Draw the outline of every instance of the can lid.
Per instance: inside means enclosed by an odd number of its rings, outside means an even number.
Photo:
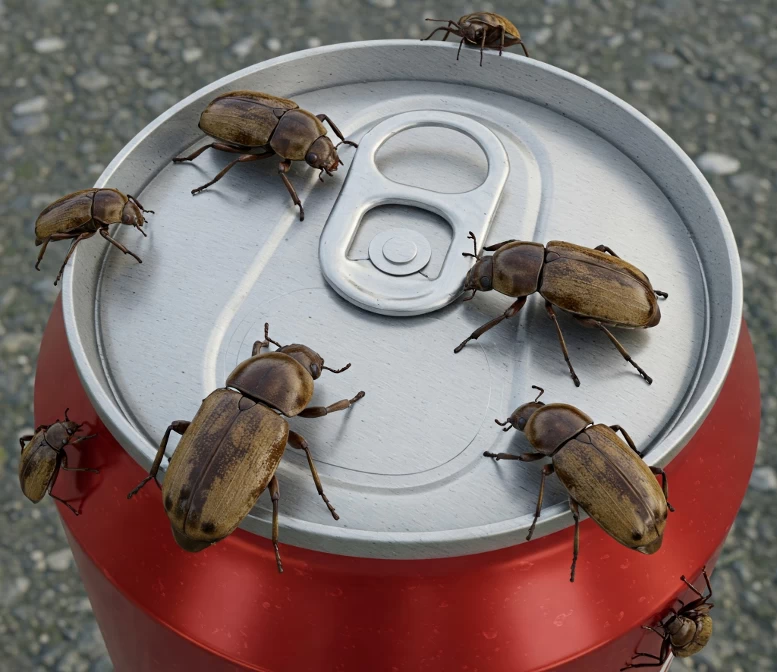
[[[712,407],[731,362],[741,320],[742,282],[734,239],[720,204],[694,164],[660,129],[627,104],[585,80],[538,61],[513,55],[455,59],[454,47],[445,43],[396,40],[328,46],[284,56],[237,72],[193,94],[151,123],[116,157],[97,182],[135,195],[153,211],[146,240],[121,230],[116,237],[144,259],[142,266],[95,240],[80,245],[64,276],[63,306],[69,342],[82,382],[101,418],[122,446],[146,469],[169,422],[192,419],[202,401],[250,351],[268,321],[274,340],[309,344],[333,367],[353,364],[343,375],[322,374],[312,403],[325,405],[366,390],[366,397],[347,411],[315,419],[292,418],[289,425],[307,438],[328,496],[342,518],[334,522],[316,494],[303,454],[288,449],[279,469],[282,542],[318,550],[362,557],[405,558],[444,557],[487,551],[523,542],[534,511],[539,483],[539,464],[494,463],[482,457],[484,451],[526,452],[526,438],[493,425],[532,397],[531,384],[546,388],[545,400],[574,404],[598,422],[624,425],[652,465],[664,465],[682,449]],[[655,287],[668,292],[659,326],[645,331],[616,330],[618,338],[656,382],[647,386],[600,332],[584,329],[562,315],[559,321],[582,385],[573,387],[540,296],[531,296],[518,317],[505,321],[455,356],[452,349],[476,327],[502,313],[512,300],[492,292],[413,317],[379,314],[341,297],[322,275],[321,247],[347,171],[360,151],[340,146],[344,168],[321,184],[315,171],[298,161],[288,173],[306,207],[302,224],[271,161],[238,166],[215,186],[193,198],[189,191],[213,176],[233,158],[211,149],[191,164],[171,165],[170,159],[205,141],[197,126],[200,112],[217,93],[250,88],[294,99],[302,108],[330,116],[348,139],[358,140],[382,121],[407,112],[454,114],[473,120],[497,138],[507,155],[509,169],[488,232],[488,244],[507,239],[562,240],[590,247],[604,243],[648,274]],[[444,276],[445,263],[462,252],[444,212],[420,210],[399,202],[367,211],[343,248],[343,268],[355,264],[385,275],[388,289]],[[377,153],[376,166],[391,181],[451,194],[477,189],[491,169],[478,143],[454,130],[436,127],[407,130],[388,141]],[[563,489],[551,478],[536,538],[571,524]],[[264,536],[270,535],[271,503],[266,492],[241,526]],[[379,265],[412,263],[421,254],[429,261],[406,276],[385,271]]]

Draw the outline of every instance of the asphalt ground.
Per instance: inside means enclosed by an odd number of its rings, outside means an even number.
[[[764,417],[756,469],[747,496],[713,578],[716,600],[714,638],[702,653],[674,666],[712,672],[761,672],[777,670],[777,454],[775,440],[777,309],[777,236],[774,219],[777,170],[777,2],[773,0],[649,0],[585,0],[505,1],[498,5],[402,0],[169,1],[0,0],[0,409],[0,670],[105,671],[112,669],[51,500],[34,506],[22,497],[17,482],[18,436],[33,429],[32,391],[39,342],[57,292],[52,283],[65,250],[53,244],[39,274],[34,271],[33,224],[40,210],[57,197],[92,185],[107,163],[140,129],[175,102],[217,78],[264,59],[313,46],[354,40],[425,36],[427,16],[456,17],[476,9],[497,10],[519,26],[534,57],[579,74],[628,101],[667,131],[704,170],[731,220],[742,258],[745,286],[745,314],[759,359]]]

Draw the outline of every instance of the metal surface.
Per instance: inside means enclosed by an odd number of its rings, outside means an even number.
[[[339,196],[329,216],[320,240],[321,270],[330,285],[342,296],[359,307],[384,315],[411,316],[431,312],[447,305],[460,295],[463,280],[473,261],[456,253],[445,253],[442,268],[435,277],[421,272],[432,254],[418,255],[417,246],[431,250],[430,242],[419,232],[394,237],[394,229],[383,230],[376,238],[380,241],[381,256],[370,243],[370,262],[360,259],[349,259],[348,254],[365,215],[373,209],[387,205],[400,205],[427,210],[446,219],[452,230],[451,250],[469,248],[468,233],[472,231],[481,242],[486,238],[511,167],[504,147],[496,136],[481,123],[462,115],[435,110],[421,110],[394,115],[378,124],[362,137]],[[375,163],[377,152],[393,137],[404,131],[420,127],[435,127],[455,130],[474,140],[487,160],[487,174],[485,180],[475,188],[461,193],[444,193],[402,183],[386,178]],[[384,238],[394,245],[387,251],[397,259],[389,259],[383,247]]]
[[[288,452],[280,468],[282,542],[356,557],[417,558],[469,554],[522,543],[533,513],[541,466],[534,464],[495,465],[481,457],[483,451],[522,450],[527,444],[518,433],[502,434],[492,423],[529,398],[531,383],[545,386],[547,400],[573,403],[599,422],[623,424],[652,464],[664,465],[683,448],[712,406],[730,364],[739,329],[742,303],[740,271],[733,237],[716,197],[693,164],[663,132],[631,107],[590,83],[540,62],[506,54],[480,69],[475,58],[456,63],[443,43],[386,41],[325,47],[275,59],[227,77],[182,101],[143,131],[113,161],[98,181],[137,195],[155,214],[142,241],[125,230],[116,234],[145,260],[139,266],[93,241],[80,245],[64,277],[63,306],[69,341],[79,374],[95,408],[118,441],[146,469],[170,420],[192,418],[202,400],[250,350],[268,320],[275,339],[314,346],[332,365],[354,364],[346,375],[321,377],[313,403],[330,402],[366,389],[367,398],[345,413],[291,423],[308,438],[329,497],[342,517],[333,522],[316,496],[303,457]],[[518,319],[504,323],[457,356],[451,349],[476,326],[504,310],[510,299],[489,294],[423,316],[400,319],[369,313],[341,299],[320,275],[318,244],[353,154],[343,146],[341,173],[313,189],[317,173],[299,165],[289,173],[306,205],[306,221],[300,224],[273,166],[239,166],[202,196],[190,197],[189,191],[226,164],[230,157],[209,151],[191,166],[170,166],[170,158],[203,141],[196,122],[202,109],[218,92],[248,87],[291,98],[313,112],[325,111],[355,141],[382,120],[405,111],[432,109],[466,115],[489,127],[506,149],[511,168],[487,243],[515,237],[540,241],[559,239],[590,246],[604,243],[646,272],[656,288],[669,292],[660,326],[645,332],[617,331],[618,337],[656,382],[646,386],[602,335],[560,319],[582,387],[574,389],[540,300],[534,297]],[[408,130],[385,144],[375,161],[386,178],[436,191],[466,192],[484,181],[486,165],[475,143],[443,128]],[[452,247],[450,227],[436,215],[400,205],[373,209],[364,217],[350,248],[349,258],[367,258],[370,241],[380,232],[403,227],[422,233],[433,249],[425,273],[439,274],[447,255],[469,250]],[[552,478],[535,538],[572,524],[565,496]],[[269,537],[271,503],[266,493],[242,527]]]

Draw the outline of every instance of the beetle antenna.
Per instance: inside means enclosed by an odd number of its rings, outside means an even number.
[[[269,323],[265,323],[265,340],[276,345],[279,348],[283,347],[281,344],[274,340],[270,338],[268,333],[269,331]]]
[[[544,393],[544,389],[538,386],[534,385],[532,385],[533,390],[534,389],[539,390],[539,393],[534,401],[535,401],[535,404]]]
[[[142,229],[140,225],[136,225],[136,227],[135,228],[141,232],[144,237],[148,237],[147,236],[146,232]],[[144,220],[145,222],[145,219]]]
[[[472,239],[473,241],[473,247],[474,253],[473,257],[478,258],[477,246],[476,237],[472,231],[470,231],[467,237]]]
[[[322,366],[322,369],[324,369],[336,374],[342,373],[343,372],[350,368],[351,364],[352,363],[348,363],[347,365],[339,369],[333,369],[329,367],[325,366]]]
[[[467,298],[462,301],[468,301],[472,300],[477,292],[478,291],[473,289],[472,291],[473,291],[472,295],[468,298]]]
[[[508,432],[513,427],[508,417],[506,421],[502,422],[497,419],[495,419],[495,423],[503,427],[504,427],[503,432]]]

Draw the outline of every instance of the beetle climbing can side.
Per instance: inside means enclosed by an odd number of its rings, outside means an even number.
[[[710,187],[677,145],[638,112],[594,85],[546,64],[508,54],[456,61],[446,42],[380,41],[322,47],[251,66],[188,97],[147,127],[114,160],[97,183],[134,194],[157,214],[136,246],[142,266],[87,240],[65,270],[61,308],[55,308],[41,349],[40,368],[67,382],[59,389],[36,386],[36,425],[54,419],[67,398],[73,416],[91,423],[99,435],[78,459],[101,471],[58,483],[59,497],[80,501],[83,517],[63,520],[116,670],[410,671],[577,672],[618,670],[642,646],[642,625],[656,621],[678,594],[677,576],[696,577],[716,556],[741,503],[754,459],[758,425],[758,381],[747,329],[741,329],[742,287],[734,236]],[[292,418],[288,424],[306,438],[328,497],[341,517],[335,521],[316,493],[304,453],[288,449],[276,469],[281,491],[279,533],[285,573],[278,576],[271,541],[272,502],[267,491],[234,534],[196,555],[175,545],[158,489],[149,486],[128,502],[125,495],[142,479],[170,422],[189,418],[261,338],[266,321],[280,343],[306,343],[331,362],[352,362],[347,376],[321,376],[311,402],[317,405],[368,391],[354,408],[322,418]],[[568,582],[574,523],[560,482],[547,478],[544,509],[530,542],[525,542],[534,514],[543,463],[493,464],[483,452],[527,452],[526,437],[494,425],[527,400],[535,383],[553,400],[582,408],[597,422],[623,425],[651,466],[665,468],[673,506],[660,551],[648,557],[620,545],[589,520],[582,520],[575,584]],[[461,253],[472,251],[467,230],[481,231],[487,245],[510,239],[609,246],[670,295],[661,305],[661,323],[646,331],[615,330],[619,340],[654,378],[649,387],[601,334],[558,314],[582,386],[575,388],[558,350],[558,337],[540,296],[454,356],[460,338],[506,309],[511,300],[490,291],[462,303]],[[207,143],[196,122],[211,99],[230,90],[256,90],[291,99],[314,114],[325,111],[359,147],[340,146],[341,170],[323,184],[303,165],[287,172],[306,208],[303,226],[275,170],[259,162],[237,167],[205,192],[191,197],[191,184],[224,168],[230,157],[207,152],[193,165],[173,166],[170,161]]]

